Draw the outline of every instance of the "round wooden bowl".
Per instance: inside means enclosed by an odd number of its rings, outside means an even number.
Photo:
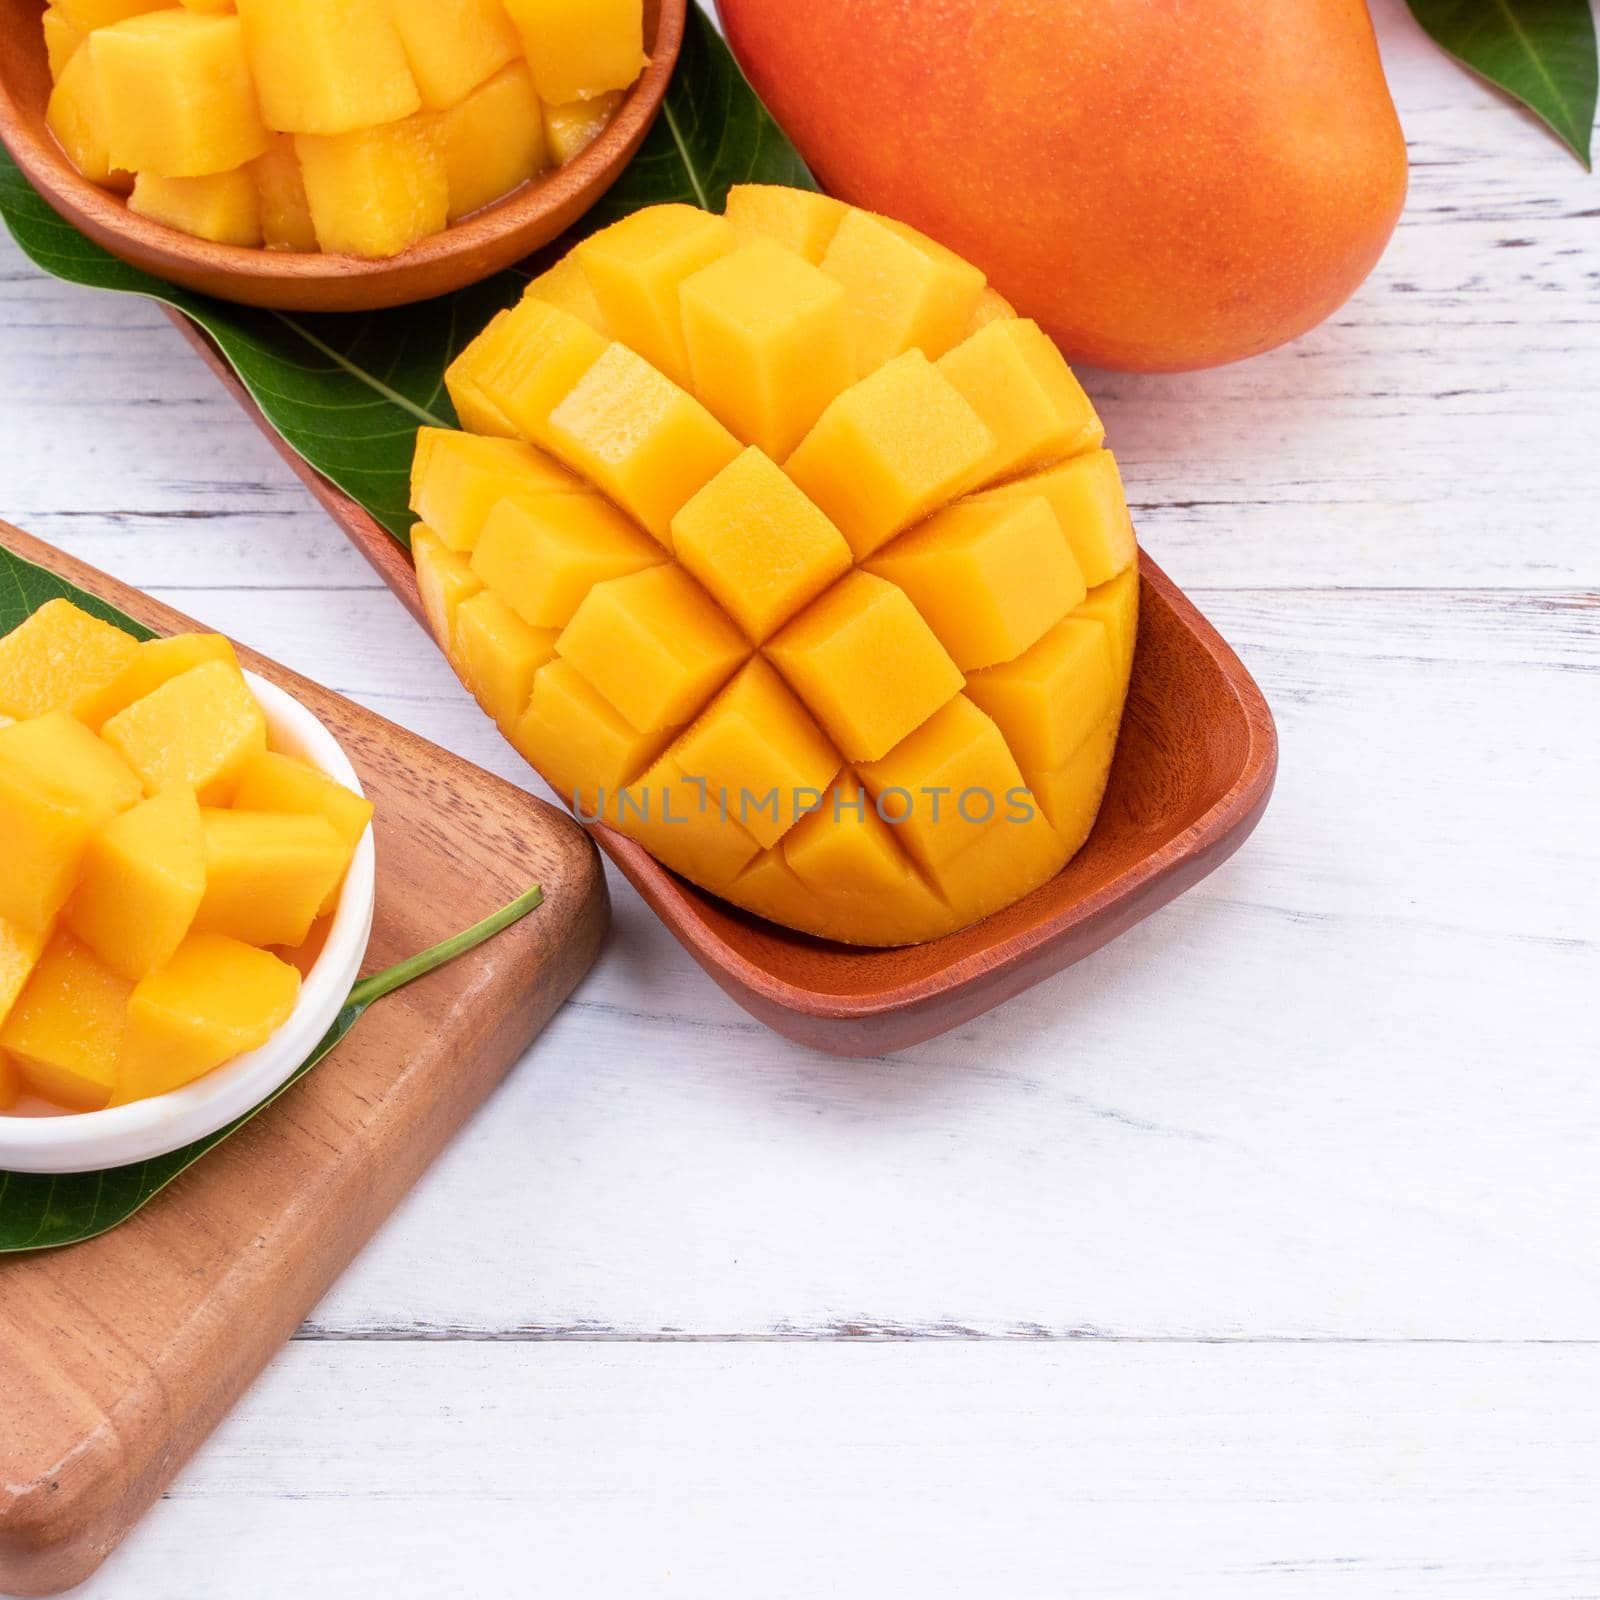
[[[281,310],[333,312],[379,309],[439,296],[489,276],[526,257],[567,230],[610,187],[639,147],[662,103],[682,43],[688,0],[644,0],[645,38],[651,61],[599,138],[577,158],[396,256],[381,260],[222,245],[195,238],[131,212],[121,197],[85,180],[72,165],[44,122],[51,85],[40,23],[42,0],[0,0],[0,140],[46,203],[88,237],[133,267],[187,288],[232,301]]]

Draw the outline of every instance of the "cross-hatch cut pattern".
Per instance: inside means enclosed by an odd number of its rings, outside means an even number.
[[[1092,406],[1048,337],[987,288],[980,272],[909,228],[814,194],[754,186],[732,191],[725,217],[675,205],[640,211],[587,240],[489,325],[446,375],[465,432],[422,429],[413,473],[414,553],[430,623],[463,680],[526,758],[587,816],[603,815],[683,875],[744,907],[807,932],[863,944],[911,943],[965,926],[1052,877],[1088,836],[1105,787],[1131,668],[1138,600],[1135,548],[1117,469]]]

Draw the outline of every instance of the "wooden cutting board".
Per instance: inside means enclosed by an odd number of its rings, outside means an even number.
[[[242,647],[241,660],[306,703],[340,739],[376,806],[377,886],[375,925],[364,971],[380,970],[474,922],[538,881],[546,897],[539,909],[474,952],[373,1005],[338,1049],[272,1107],[199,1162],[137,1216],[98,1240],[35,1255],[0,1257],[0,1591],[48,1594],[81,1581],[100,1563],[286,1339],[458,1127],[526,1048],[596,958],[610,912],[594,844],[564,813]],[[0,522],[0,542],[162,631],[195,627],[190,620]]]

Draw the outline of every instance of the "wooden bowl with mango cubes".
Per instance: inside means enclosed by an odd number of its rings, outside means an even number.
[[[119,0],[0,0],[0,139],[35,189],[66,221],[129,265],[205,295],[280,310],[343,312],[396,306],[449,293],[516,263],[569,228],[622,173],[659,111],[683,39],[687,0],[604,0],[583,30],[561,30],[558,8],[535,0],[375,0],[342,8],[342,34],[327,39],[310,0],[243,0],[235,9]]]

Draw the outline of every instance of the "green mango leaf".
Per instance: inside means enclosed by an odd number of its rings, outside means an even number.
[[[367,510],[402,544],[409,542],[409,473],[416,428],[457,424],[442,381],[447,363],[500,310],[515,302],[530,274],[514,270],[434,301],[360,315],[301,315],[237,306],[186,291],[123,264],[55,214],[0,149],[0,215],[23,251],[41,268],[69,282],[156,299],[188,315],[215,343],[275,429],[298,454]],[[658,119],[623,176],[579,226],[585,232],[650,204],[675,201],[721,210],[731,184],[751,181],[816,187],[796,152],[748,86],[721,37],[698,7],[691,6],[680,60]]]
[[[1452,56],[1534,111],[1589,169],[1597,90],[1597,45],[1590,0],[1407,0],[1411,10],[1424,30]]]
[[[131,1217],[190,1166],[259,1113],[335,1048],[373,1002],[465,953],[535,909],[543,898],[537,885],[482,921],[408,960],[359,981],[316,1050],[274,1094],[240,1118],[210,1136],[161,1157],[107,1171],[54,1176],[0,1171],[0,1255],[68,1245],[101,1235]],[[0,545],[0,637],[9,632],[37,608],[54,598],[64,598],[143,639],[154,635],[118,609]]]

